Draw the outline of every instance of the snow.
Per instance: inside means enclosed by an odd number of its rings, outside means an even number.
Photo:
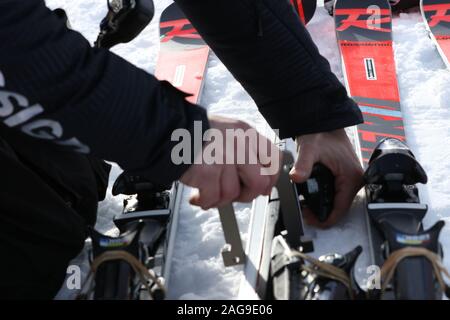
[[[422,201],[428,204],[430,209],[425,219],[425,225],[430,226],[440,218],[450,222],[450,158],[450,75],[428,35],[418,9],[393,17],[394,47],[406,134],[410,146],[429,175],[428,185],[421,189]],[[242,267],[224,268],[220,253],[224,240],[217,210],[203,211],[188,204],[188,199],[191,189],[187,188],[184,195],[175,248],[169,298],[178,299],[236,299]],[[210,59],[203,96],[200,103],[211,113],[239,118],[259,128],[263,127],[265,122],[250,97],[234,79],[213,53]],[[159,0],[154,2],[157,10],[153,20],[140,36],[128,44],[116,46],[112,51],[153,74],[159,48],[158,21],[160,13],[171,1]],[[82,33],[92,44],[97,35],[99,23],[106,13],[106,1],[85,0],[81,1],[61,0],[47,0],[47,5],[52,8],[61,7],[67,11],[73,28]],[[317,231],[316,240],[322,251],[337,251],[342,253],[358,243],[365,243],[365,230],[354,229],[358,224],[354,213],[351,214],[334,228],[325,232]],[[333,20],[320,6],[308,28],[321,53],[330,61],[331,67],[338,77],[343,80],[335,37]],[[107,199],[100,204],[97,229],[112,235],[117,233],[111,218],[121,212],[122,198],[112,198],[109,188]],[[249,224],[250,204],[239,204],[235,206],[243,241],[247,239],[246,231]],[[450,224],[442,231],[441,240],[445,251],[450,245]],[[110,179],[110,188],[121,168],[115,166]],[[87,270],[84,253],[75,260],[83,263],[83,272]],[[70,293],[63,289],[58,297],[62,299],[70,297]],[[450,267],[450,258],[444,257],[445,266]]]

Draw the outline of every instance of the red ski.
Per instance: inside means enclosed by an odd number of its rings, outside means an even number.
[[[435,43],[440,54],[446,65],[450,68],[450,0],[421,0],[420,5],[421,11],[427,27],[430,33],[430,36]]]
[[[193,104],[199,102],[203,84],[203,80],[207,65],[209,53],[209,47],[208,47],[177,5],[173,3],[166,8],[161,15],[160,24],[161,45],[159,57],[157,63],[155,74],[158,79],[168,81],[174,86],[183,91],[193,95],[186,99]]]
[[[387,0],[338,0],[335,5],[335,23],[338,42],[341,54],[343,69],[347,88],[351,97],[357,102],[364,115],[365,123],[358,126],[359,140],[362,161],[365,167],[376,145],[385,137],[391,137],[404,140],[405,136],[400,105],[400,101],[393,50],[391,31],[391,13],[389,4]]]

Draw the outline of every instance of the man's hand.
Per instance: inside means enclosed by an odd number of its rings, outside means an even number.
[[[266,138],[258,133],[245,122],[227,118],[214,116],[209,118],[211,128],[215,131],[214,135],[219,134],[223,137],[224,148],[216,149],[223,161],[219,163],[207,164],[202,160],[202,164],[193,164],[179,180],[185,184],[199,189],[199,193],[191,197],[190,203],[199,206],[203,209],[208,209],[214,207],[219,207],[234,201],[241,202],[249,202],[261,194],[268,195],[277,181],[282,160],[281,151]],[[226,133],[227,129],[230,132],[254,130],[255,139],[240,139],[235,136],[230,138]],[[214,143],[214,140],[205,145],[203,149],[205,151],[209,144]],[[245,163],[237,160],[244,155]],[[232,150],[234,155],[229,156]]]
[[[344,129],[322,133],[305,135],[297,137],[298,154],[298,158],[293,168],[290,173],[292,180],[298,183],[305,182],[310,176],[314,164],[320,162],[331,170],[335,178],[335,190],[334,207],[327,221],[322,223],[307,209],[303,210],[306,222],[313,225],[324,228],[328,228],[337,222],[348,211],[356,194],[363,185],[363,170]]]

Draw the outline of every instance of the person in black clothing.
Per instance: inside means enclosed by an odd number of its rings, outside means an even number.
[[[136,67],[107,50],[92,48],[80,34],[66,28],[64,22],[45,6],[44,0],[2,0],[0,4],[0,174],[0,250],[3,256],[0,266],[0,298],[52,298],[61,286],[69,261],[81,251],[86,235],[86,225],[94,225],[96,218],[97,202],[104,197],[108,179],[109,168],[102,160],[114,161],[128,172],[139,175],[158,185],[166,185],[177,179],[200,190],[190,201],[206,209],[233,201],[249,201],[260,194],[268,194],[278,175],[260,176],[252,165],[174,165],[170,160],[171,149],[176,142],[170,141],[171,132],[180,127],[193,132],[193,121],[201,121],[204,129],[250,128],[240,121],[208,115],[201,107],[188,103],[177,89]],[[343,128],[362,123],[362,116],[356,104],[351,100],[289,5],[287,1],[267,0],[178,0],[179,5],[208,44],[255,101],[260,111],[272,127],[279,129],[280,138],[295,137],[299,147],[299,157],[290,175],[294,181],[301,182],[307,179],[315,162],[321,162],[331,169],[336,179],[335,209],[325,227],[330,225],[346,212],[362,182],[362,169]]]

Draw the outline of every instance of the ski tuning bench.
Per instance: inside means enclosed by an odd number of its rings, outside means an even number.
[[[287,151],[283,151],[283,163],[278,181],[276,187],[278,192],[282,216],[286,232],[287,241],[291,247],[298,249],[304,252],[309,252],[313,251],[313,245],[312,241],[304,238],[304,227],[299,199],[296,184],[291,181],[289,177],[289,172],[294,162],[294,159],[291,153]],[[245,252],[243,247],[235,214],[232,204],[218,208],[226,244],[222,250],[222,255],[225,266],[232,266],[246,263],[246,259]],[[277,199],[269,199],[272,201]]]

